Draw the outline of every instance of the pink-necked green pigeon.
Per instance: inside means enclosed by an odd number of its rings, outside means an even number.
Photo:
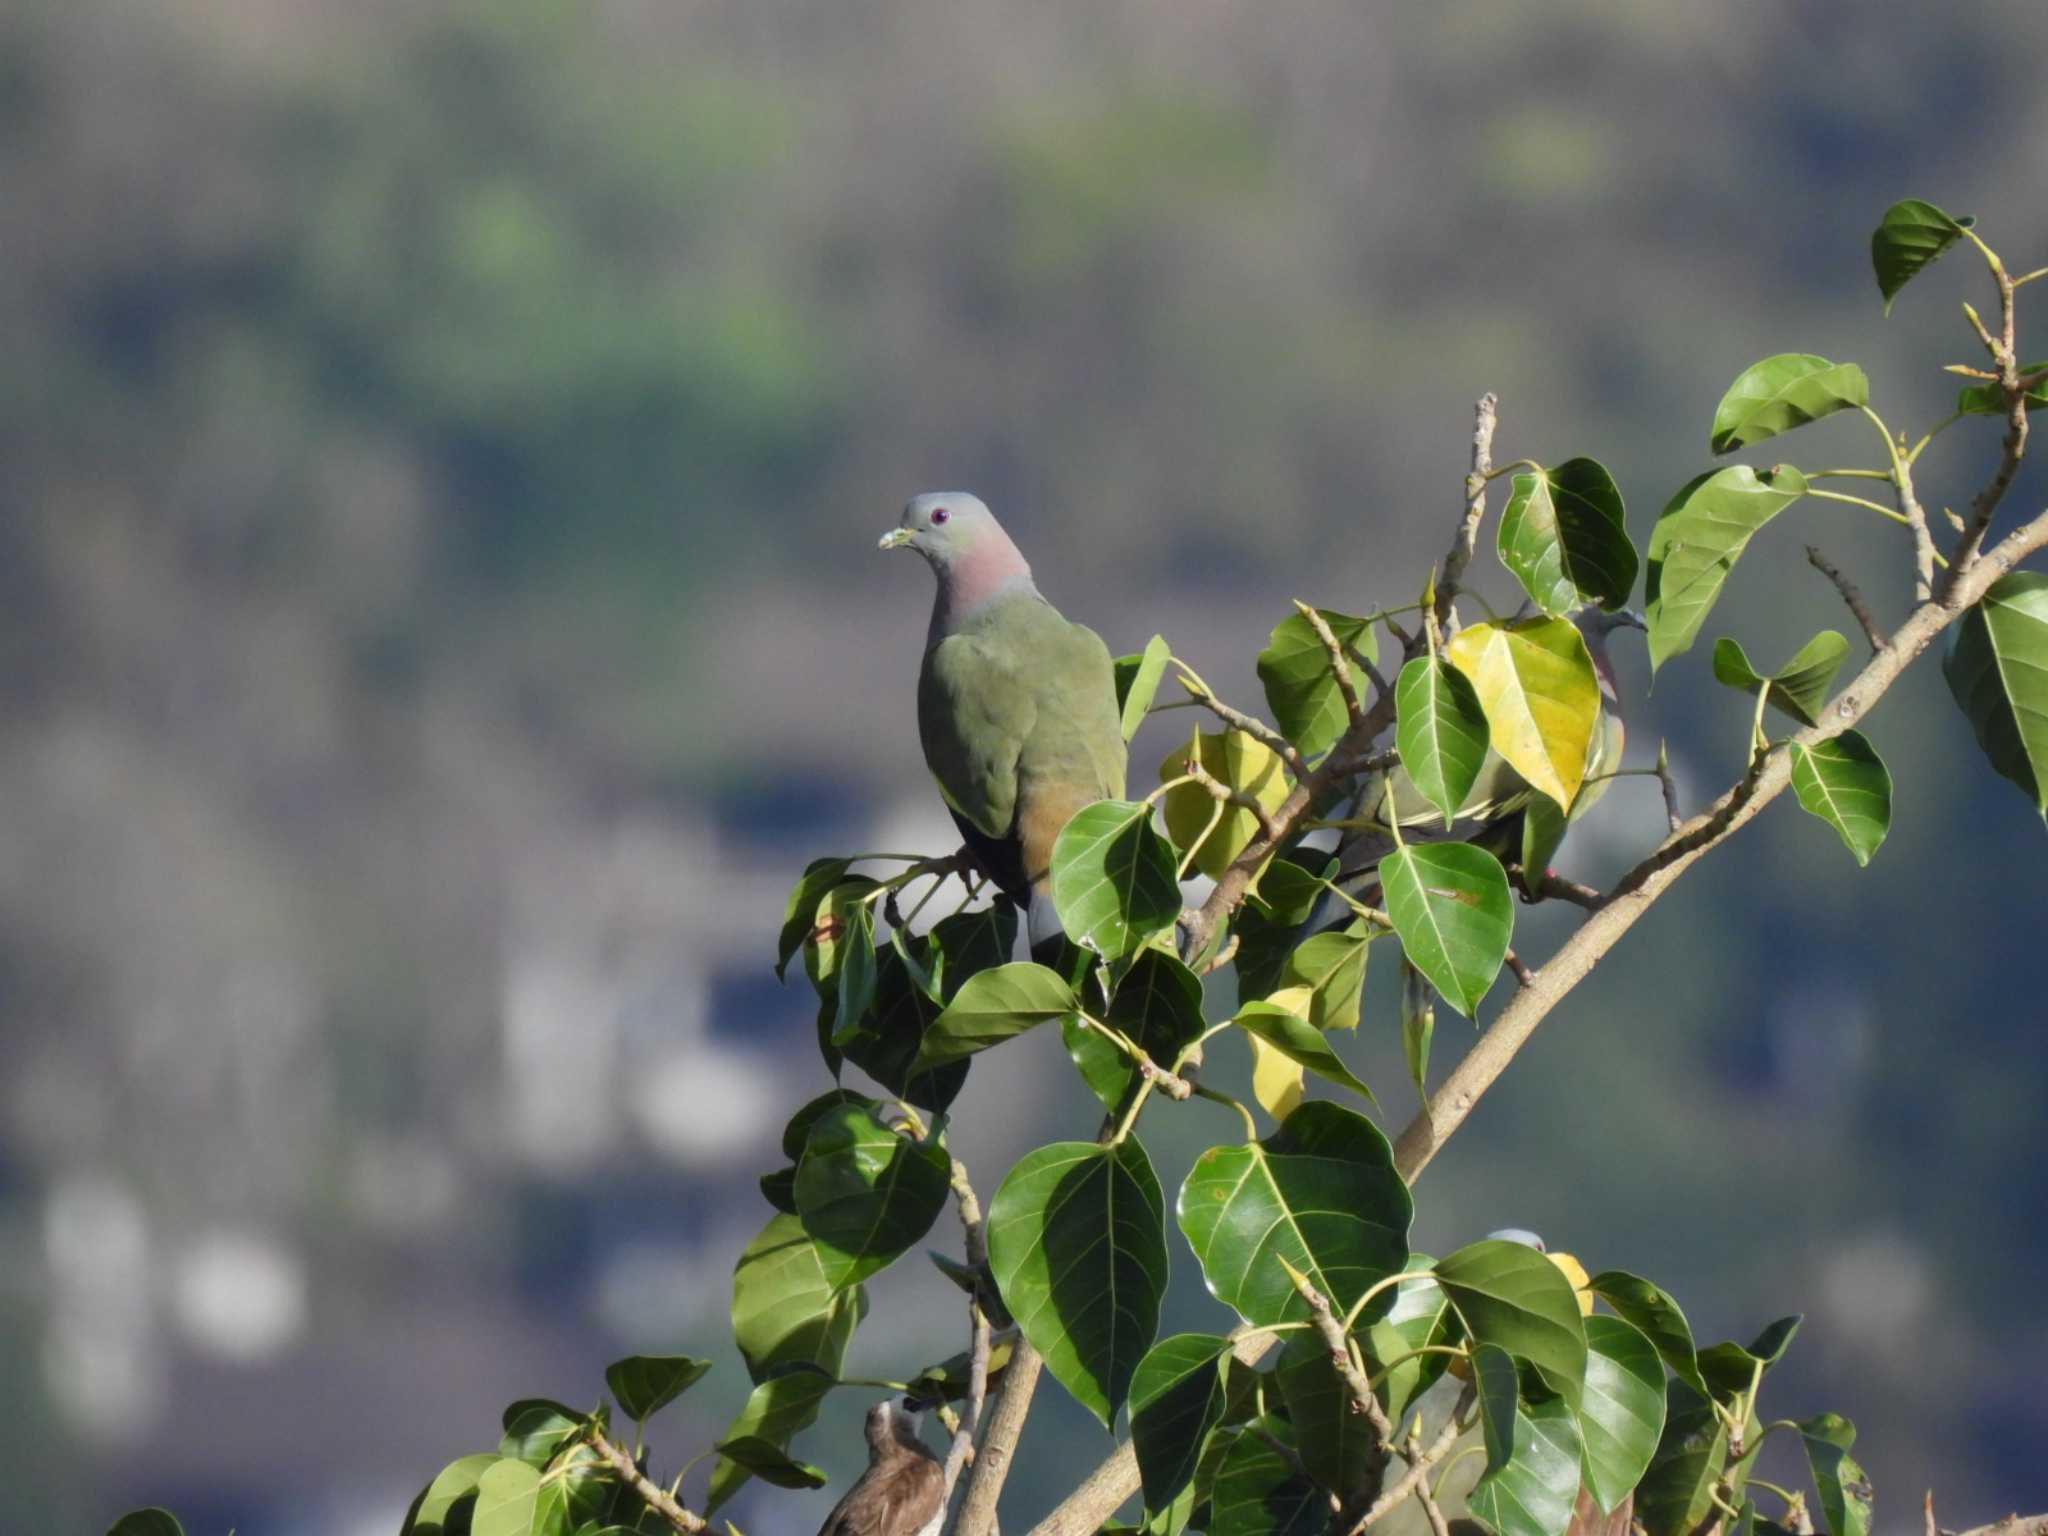
[[[1023,555],[983,502],[967,492],[916,495],[906,504],[899,525],[881,537],[881,549],[910,548],[926,558],[938,586],[919,679],[918,718],[923,753],[971,853],[996,887],[1028,909],[1034,948],[1060,931],[1048,891],[1053,842],[1077,810],[1099,799],[1123,796],[1127,761],[1110,654],[1094,631],[1066,619],[1039,593]]]

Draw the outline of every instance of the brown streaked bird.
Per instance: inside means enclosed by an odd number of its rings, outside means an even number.
[[[917,1418],[892,1400],[884,1400],[867,1411],[864,1433],[869,1447],[869,1466],[827,1516],[818,1536],[912,1536],[937,1527],[943,1512],[944,1472],[943,1465],[917,1434]]]

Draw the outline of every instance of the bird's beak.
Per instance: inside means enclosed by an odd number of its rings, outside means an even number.
[[[1642,612],[1632,608],[1622,608],[1612,615],[1613,622],[1620,627],[1629,627],[1647,633],[1648,627],[1646,618]]]
[[[915,538],[915,531],[911,528],[899,526],[884,533],[878,541],[878,548],[885,551],[900,548],[909,544]]]

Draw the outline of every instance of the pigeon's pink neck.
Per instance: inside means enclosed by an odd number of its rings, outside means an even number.
[[[1036,592],[1029,566],[1012,541],[1000,529],[990,529],[971,548],[954,557],[940,578],[932,625],[932,638],[950,633],[993,599],[1018,591]]]

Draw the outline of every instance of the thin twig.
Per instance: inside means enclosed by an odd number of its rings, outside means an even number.
[[[1810,564],[1833,583],[1865,634],[1873,652],[1882,650],[1886,643],[1884,635],[1871,613],[1860,592],[1845,574],[1828,560],[1816,545],[1808,544],[1804,548]]]
[[[977,1281],[987,1262],[985,1230],[980,1206],[965,1164],[955,1157],[951,1162],[951,1186],[963,1232],[963,1245],[966,1267],[977,1276],[976,1293],[969,1296],[970,1338],[970,1364],[966,1413],[957,1429],[946,1460],[942,1507],[949,1505],[961,1472],[968,1460],[983,1412],[991,1350],[991,1331]]]
[[[1654,771],[1661,788],[1666,812],[1668,832],[1675,834],[1682,828],[1684,818],[1680,809],[1676,782],[1670,770],[1667,745],[1661,738]]]
[[[1297,600],[1295,606],[1317,636],[1325,650],[1349,719],[1354,727],[1363,719],[1365,710],[1359,695],[1346,650],[1320,612],[1312,606]]]
[[[2029,429],[2027,393],[2017,356],[2014,281],[2001,263],[1992,262],[1992,274],[2001,294],[2001,332],[1995,343],[1985,337],[1998,368],[1999,384],[2007,405],[2007,429],[2001,443],[2001,459],[1991,479],[1973,500],[1967,528],[1953,549],[1950,568],[1939,596],[1950,603],[1966,567],[1976,560],[1997,509],[2016,476],[2024,452]]]
[[[1426,1477],[1417,1482],[1414,1491],[1414,1497],[1421,1506],[1433,1536],[1450,1536],[1448,1523],[1430,1488]]]
[[[1366,1372],[1352,1353],[1342,1320],[1336,1314],[1331,1303],[1305,1275],[1290,1269],[1289,1274],[1296,1290],[1310,1308],[1312,1323],[1328,1350],[1331,1364],[1344,1381],[1351,1398],[1351,1412],[1364,1416],[1375,1432],[1378,1455],[1382,1461],[1391,1450],[1392,1425],[1372,1389]]]
[[[1492,443],[1498,420],[1498,397],[1489,391],[1476,402],[1469,472],[1465,482],[1465,507],[1437,584],[1435,605],[1432,614],[1436,626],[1447,634],[1455,630],[1454,603],[1466,569],[1475,552],[1479,528],[1485,514],[1488,479],[1492,469]]]
[[[1262,831],[1269,839],[1278,842],[1282,835],[1274,822],[1269,808],[1250,793],[1234,788],[1213,776],[1195,758],[1187,758],[1182,765],[1188,776],[1220,803],[1235,806],[1252,814],[1258,822]]]
[[[1606,904],[1608,896],[1594,887],[1547,872],[1531,883],[1525,870],[1524,881],[1535,900],[1557,899],[1576,905],[1589,912],[1597,912]]]
[[[1236,958],[1241,942],[1241,935],[1234,932],[1229,935],[1221,949],[1204,965],[1201,975],[1209,975],[1227,966]]]
[[[1505,954],[1504,963],[1521,987],[1527,988],[1535,984],[1537,973],[1525,963],[1511,947]]]
[[[1280,756],[1298,780],[1307,776],[1309,770],[1306,760],[1292,743],[1266,722],[1236,709],[1202,688],[1195,688],[1185,675],[1181,682],[1190,689],[1194,701],[1202,705],[1226,724],[1245,733]]]
[[[587,1431],[587,1442],[598,1454],[639,1497],[675,1530],[691,1536],[699,1536],[708,1530],[708,1522],[679,1503],[676,1498],[648,1477],[629,1453],[609,1440],[598,1430],[592,1428]]]
[[[1348,1536],[1356,1536],[1389,1513],[1413,1493],[1418,1484],[1425,1482],[1429,1473],[1449,1452],[1459,1437],[1459,1422],[1473,1397],[1473,1389],[1468,1385],[1431,1446],[1412,1460],[1403,1476],[1381,1494],[1350,1529]]]

